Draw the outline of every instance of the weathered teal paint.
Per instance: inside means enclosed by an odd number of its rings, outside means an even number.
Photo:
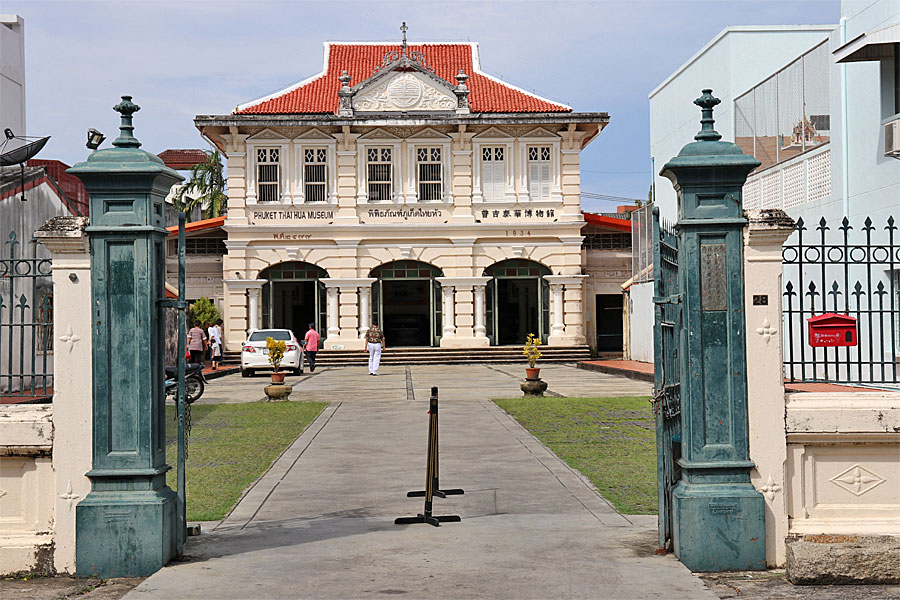
[[[96,151],[85,161],[67,170],[81,179],[90,195],[90,226],[86,229],[91,243],[93,367],[93,469],[87,473],[93,489],[76,507],[76,569],[79,576],[121,577],[149,575],[165,565],[178,551],[176,536],[176,496],[165,482],[165,420],[163,385],[163,327],[159,317],[158,300],[164,296],[164,198],[172,185],[184,179],[154,155],[139,149],[140,143],[133,135],[132,114],[140,108],[126,95],[114,109],[121,114],[120,136],[113,142],[114,147]]]
[[[750,483],[748,416],[744,304],[743,229],[746,223],[741,206],[741,190],[748,174],[761,163],[742,152],[735,144],[723,141],[713,127],[713,107],[720,102],[707,90],[694,102],[702,108],[701,130],[692,142],[662,168],[661,174],[672,181],[678,195],[679,271],[683,325],[680,343],[681,403],[681,479],[673,493],[673,547],[680,560],[694,571],[765,569],[765,531],[764,498]]]

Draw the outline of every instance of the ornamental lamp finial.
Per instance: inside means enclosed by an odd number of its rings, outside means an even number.
[[[351,77],[346,69],[344,69],[341,74],[338,78],[342,85],[341,90],[343,91],[347,91],[350,89],[349,84],[352,78]]]
[[[722,137],[714,128],[713,108],[722,101],[712,95],[712,89],[703,89],[700,97],[694,100],[694,104],[698,105],[701,109],[701,131],[696,134],[694,139],[698,141],[718,141]]]
[[[470,77],[463,71],[465,70],[461,68],[455,78],[457,79],[458,85],[460,89],[466,89],[466,82]]]
[[[405,54],[407,46],[407,38],[406,33],[408,29],[405,20],[401,25],[400,29],[402,33],[402,47]]]
[[[120,148],[137,148],[142,145],[133,135],[133,122],[132,115],[136,112],[140,110],[141,107],[132,102],[132,96],[128,95],[123,95],[120,103],[112,108],[121,114],[120,133],[119,137],[113,142],[114,146]]]

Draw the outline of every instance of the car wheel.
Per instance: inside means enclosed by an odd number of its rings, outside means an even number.
[[[242,369],[241,372],[242,377],[250,377],[253,375],[253,371],[250,369]]]

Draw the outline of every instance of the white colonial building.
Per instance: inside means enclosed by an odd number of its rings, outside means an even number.
[[[196,117],[195,124],[227,157],[228,182],[227,253],[222,260],[227,348],[238,349],[248,328],[279,326],[302,332],[315,321],[325,337],[324,349],[360,349],[369,323],[379,322],[392,346],[481,347],[522,343],[529,331],[540,335],[550,346],[579,346],[598,338],[596,299],[585,302],[585,292],[621,296],[617,286],[629,276],[630,222],[593,215],[588,225],[580,207],[580,152],[609,123],[606,112],[576,113],[570,107],[533,95],[480,71],[477,43],[406,43],[401,44],[325,42],[323,72],[275,94],[238,106],[231,115]],[[607,250],[588,266],[588,248]]]

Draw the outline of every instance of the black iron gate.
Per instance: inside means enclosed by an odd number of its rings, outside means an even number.
[[[785,377],[792,382],[826,381],[836,383],[857,383],[892,388],[900,387],[898,360],[900,356],[900,280],[900,249],[894,217],[889,216],[882,227],[867,217],[858,230],[845,216],[838,227],[831,228],[823,216],[814,229],[819,233],[809,236],[803,218],[797,220],[796,231],[783,247],[783,316]],[[811,347],[808,333],[808,318],[830,312],[855,317],[857,327],[856,345],[839,347]]]
[[[6,399],[11,402],[48,401],[52,396],[52,361],[53,341],[51,259],[37,257],[37,245],[33,244],[30,257],[21,256],[17,235],[13,230],[5,244],[7,248],[4,257],[0,258],[0,403]],[[65,340],[66,332],[61,332]]]
[[[659,548],[664,549],[669,547],[672,539],[672,493],[681,476],[680,469],[677,462],[680,457],[681,427],[681,404],[680,375],[678,362],[681,346],[681,303],[678,270],[678,237],[672,226],[660,220],[658,207],[653,207],[654,270],[654,299],[655,311],[654,334],[654,366],[655,380],[653,405],[656,422],[658,466],[658,496]]]

